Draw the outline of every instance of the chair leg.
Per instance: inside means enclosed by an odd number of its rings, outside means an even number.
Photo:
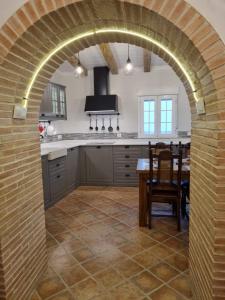
[[[179,198],[177,202],[177,230],[180,231],[181,231],[181,199]]]
[[[182,191],[181,206],[182,219],[183,218],[185,218],[186,214],[186,194],[187,196],[186,191],[184,188]]]
[[[149,229],[152,229],[152,202],[149,198],[148,204],[149,202],[148,206],[149,205],[148,209],[149,215],[148,225]]]

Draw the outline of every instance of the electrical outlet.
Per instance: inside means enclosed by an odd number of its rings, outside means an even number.
[[[24,119],[22,120],[26,119],[27,115],[27,108],[20,104],[16,104],[14,107],[14,111],[13,116],[14,119]]]
[[[117,133],[117,137],[120,138],[122,137],[122,134],[121,133]]]

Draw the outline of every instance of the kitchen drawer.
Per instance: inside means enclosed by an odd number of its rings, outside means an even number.
[[[119,163],[121,162],[118,162],[114,163],[114,172],[116,172],[118,170],[131,170],[136,172],[137,163],[135,162],[127,162]]]
[[[66,158],[66,156],[62,157],[49,161],[49,169],[50,171],[54,171],[60,168],[65,168]]]
[[[141,153],[141,146],[117,146],[113,147],[113,153],[114,155],[127,154],[140,155]]]
[[[115,185],[120,185],[127,186],[125,185],[132,186],[137,186],[138,184],[138,176],[135,171],[131,171],[123,170],[114,173],[114,177]]]
[[[65,179],[65,170],[57,170],[59,171],[52,174],[50,174],[50,183],[59,182]]]
[[[59,200],[63,198],[65,196],[66,192],[66,182],[65,171],[64,171],[55,175],[50,178],[50,184],[51,194],[52,202],[55,203]]]
[[[118,163],[124,163],[124,164],[128,162],[132,163],[136,163],[139,157],[140,159],[141,155],[141,154],[136,155],[138,154],[133,155],[135,154],[124,154],[122,155],[114,156],[114,163],[120,162]]]

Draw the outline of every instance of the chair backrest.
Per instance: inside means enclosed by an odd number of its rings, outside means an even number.
[[[164,143],[165,142],[159,142],[155,144],[155,153],[158,154],[162,151],[167,149],[172,150],[173,146],[173,142],[172,141],[169,145]]]
[[[190,151],[191,145],[190,141],[188,144],[187,142],[184,146],[185,153],[185,157],[191,156],[190,155]]]
[[[182,171],[182,149],[179,150],[179,154],[178,155],[174,155],[171,150],[164,150],[162,151],[158,154],[153,154],[153,152],[151,148],[149,150],[149,174],[150,184],[152,184],[153,180],[156,179],[157,183],[158,184],[159,184],[163,181],[167,181],[171,185],[174,179],[175,179],[177,183],[177,184],[180,188],[181,183]],[[157,170],[154,176],[154,161],[157,167]],[[175,176],[174,168],[176,162],[177,166],[176,171],[176,179]]]

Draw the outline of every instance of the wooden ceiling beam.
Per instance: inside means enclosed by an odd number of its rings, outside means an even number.
[[[143,49],[143,60],[144,68],[144,72],[150,72],[151,70],[151,52],[149,50],[145,49]]]
[[[68,59],[68,62],[74,67],[76,67],[78,63],[78,59],[75,55],[71,57]],[[81,65],[84,70],[84,75],[87,76],[88,75],[88,71],[81,63]]]
[[[99,47],[101,51],[106,63],[112,74],[118,74],[118,68],[117,63],[114,57],[111,49],[109,44],[105,43],[103,43],[99,45]]]

